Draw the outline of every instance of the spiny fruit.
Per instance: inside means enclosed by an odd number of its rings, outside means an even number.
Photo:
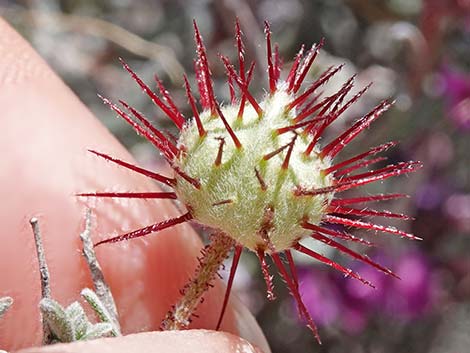
[[[320,146],[319,141],[324,131],[367,91],[369,85],[354,95],[350,93],[354,84],[354,75],[334,95],[323,97],[317,90],[343,67],[330,67],[300,93],[302,84],[323,43],[315,44],[305,53],[302,45],[285,79],[281,79],[281,61],[276,44],[272,51],[270,26],[265,22],[269,91],[259,103],[249,91],[255,63],[246,68],[240,25],[236,22],[236,39],[239,67],[238,72],[226,57],[220,56],[227,71],[231,100],[230,105],[222,106],[216,100],[205,48],[197,26],[194,21],[197,56],[195,66],[201,112],[198,107],[189,83],[185,75],[185,89],[194,117],[186,120],[159,79],[155,77],[160,95],[154,92],[122,61],[124,67],[150,98],[174,123],[181,132],[176,143],[152,125],[146,117],[123,101],[120,107],[103,97],[104,102],[160,150],[174,172],[170,178],[94,151],[96,155],[158,181],[174,191],[145,193],[86,193],[81,196],[141,198],[162,198],[179,200],[187,211],[181,216],[97,243],[110,243],[143,236],[189,221],[194,221],[216,230],[233,239],[235,251],[229,282],[230,289],[242,249],[246,248],[258,254],[268,289],[268,297],[273,298],[271,278],[265,258],[266,253],[270,256],[298,304],[299,313],[318,338],[315,326],[301,299],[291,248],[301,252],[371,286],[369,282],[356,273],[304,246],[299,242],[307,236],[332,247],[387,274],[394,275],[390,270],[343,245],[342,240],[370,245],[368,241],[354,236],[346,231],[332,229],[329,225],[333,224],[383,232],[413,239],[419,238],[392,227],[374,224],[360,218],[370,216],[409,219],[405,215],[371,209],[361,205],[371,202],[387,200],[406,196],[401,194],[381,194],[358,197],[340,198],[341,192],[377,181],[414,171],[422,165],[418,162],[402,162],[377,169],[358,173],[360,169],[384,160],[376,155],[394,146],[395,141],[379,145],[351,158],[337,162],[333,160],[355,137],[391,106],[391,102],[383,101],[370,112],[358,119],[342,133],[324,146]],[[229,295],[229,289],[226,295],[223,312]]]
[[[187,207],[198,222],[220,230],[229,235],[240,244],[254,251],[276,252],[290,248],[300,239],[308,236],[309,231],[302,227],[302,220],[307,220],[318,225],[330,202],[332,193],[302,197],[295,194],[296,188],[301,185],[310,189],[316,189],[332,186],[333,177],[320,172],[330,166],[327,158],[323,160],[314,155],[308,155],[301,153],[308,147],[309,139],[307,135],[299,135],[295,130],[282,134],[277,131],[295,120],[294,111],[286,111],[285,107],[292,99],[292,95],[288,93],[286,88],[279,89],[261,103],[259,115],[252,107],[247,107],[242,117],[238,118],[235,106],[217,109],[219,115],[224,117],[233,134],[233,140],[221,120],[206,111],[200,117],[206,132],[202,140],[194,123],[190,125],[181,133],[179,144],[186,150],[175,161],[176,166],[199,181],[201,185],[195,190],[194,186],[178,175],[175,190],[179,198]]]

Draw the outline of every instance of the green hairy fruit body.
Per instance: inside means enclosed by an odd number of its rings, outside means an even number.
[[[293,192],[300,186],[314,189],[332,186],[332,177],[320,172],[330,166],[329,158],[319,158],[316,151],[307,157],[303,152],[310,142],[307,136],[300,135],[295,130],[279,135],[278,130],[292,123],[296,115],[295,109],[287,112],[285,108],[293,97],[287,93],[285,89],[280,89],[260,103],[263,113],[260,117],[253,108],[247,106],[242,117],[237,117],[238,105],[220,108],[243,147],[237,147],[232,141],[222,121],[207,110],[200,116],[206,132],[201,138],[194,120],[184,128],[178,141],[179,146],[183,152],[176,158],[175,163],[181,170],[199,181],[200,185],[197,189],[181,176],[177,176],[175,188],[178,197],[191,212],[197,222],[221,230],[248,249],[255,251],[262,250],[270,253],[287,249],[311,233],[300,225],[304,220],[318,225],[333,195],[329,194],[300,197]]]

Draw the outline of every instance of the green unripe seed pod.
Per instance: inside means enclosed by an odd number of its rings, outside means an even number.
[[[309,189],[325,188],[332,185],[333,178],[320,172],[330,166],[330,161],[326,158],[322,160],[315,150],[307,156],[304,152],[309,144],[309,136],[295,130],[279,134],[278,129],[294,124],[293,120],[296,115],[295,109],[287,110],[288,103],[294,98],[281,86],[273,95],[268,95],[260,105],[263,109],[263,114],[259,115],[252,107],[247,105],[242,117],[238,117],[239,103],[221,108],[223,115],[235,133],[241,145],[237,148],[219,115],[212,116],[209,110],[204,111],[200,117],[206,132],[201,138],[194,119],[184,128],[178,142],[179,146],[184,152],[177,157],[175,164],[181,171],[199,181],[200,185],[198,189],[181,176],[177,176],[175,190],[179,198],[191,212],[195,221],[222,231],[244,246],[254,251],[261,249],[266,252],[281,251],[289,248],[301,238],[308,236],[311,232],[301,226],[303,219],[318,225],[332,197],[332,193],[310,196],[299,196],[294,193],[300,185]]]

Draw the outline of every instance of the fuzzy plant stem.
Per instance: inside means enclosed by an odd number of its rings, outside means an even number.
[[[86,209],[85,225],[85,229],[80,235],[83,245],[83,254],[90,270],[96,294],[100,300],[104,305],[112,318],[112,323],[119,331],[119,325],[117,309],[110,289],[106,282],[100,265],[97,260],[92,241],[90,236],[91,230],[91,209]]]
[[[41,282],[41,298],[44,299],[46,298],[50,300],[51,296],[50,279],[49,272],[45,256],[39,224],[39,222],[37,218],[34,217],[30,219],[30,223],[32,228],[38,259]],[[43,344],[50,344],[52,339],[50,328],[43,316]]]
[[[202,251],[202,257],[196,271],[194,278],[187,284],[183,290],[183,296],[180,300],[168,313],[161,326],[162,330],[178,330],[187,329],[191,321],[191,319],[198,305],[202,302],[203,296],[210,286],[212,282],[235,243],[233,239],[221,232],[212,235],[210,242]]]
[[[3,315],[7,312],[12,305],[13,304],[13,300],[11,297],[5,296],[7,297],[1,297],[0,300],[0,319],[1,319]]]

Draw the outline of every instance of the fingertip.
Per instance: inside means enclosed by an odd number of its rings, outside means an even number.
[[[242,338],[227,333],[204,330],[188,330],[186,331],[178,331],[148,332],[113,338],[107,338],[89,341],[66,344],[59,344],[36,348],[22,350],[16,353],[109,353],[142,353],[161,352],[170,353],[172,352],[185,353],[262,353],[263,352]]]
[[[5,20],[0,17],[0,86],[6,84],[12,84],[26,80],[33,77],[55,77],[52,71],[43,60],[32,48],[29,43],[24,40]]]

